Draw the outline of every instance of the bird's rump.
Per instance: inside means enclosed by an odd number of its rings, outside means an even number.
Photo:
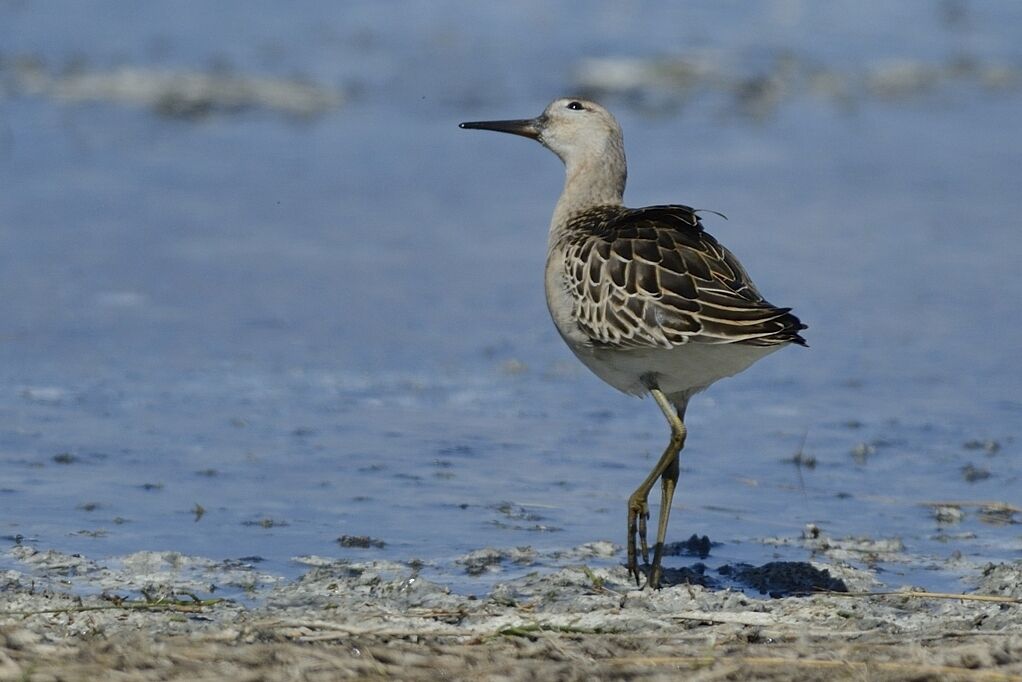
[[[568,293],[573,303],[573,318],[594,346],[620,349],[658,347],[669,348],[692,342],[712,344],[736,343],[769,346],[792,342],[805,345],[798,331],[806,327],[788,309],[773,306],[762,297],[737,259],[704,230],[695,211],[687,206],[674,205],[632,209],[616,206],[598,206],[571,217],[565,231],[565,274]]]

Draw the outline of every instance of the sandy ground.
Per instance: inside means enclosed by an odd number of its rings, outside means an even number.
[[[909,591],[874,593],[875,575],[843,563],[786,563],[733,569],[744,583],[781,594],[822,585],[848,591],[761,599],[733,589],[698,585],[699,570],[672,571],[668,577],[676,583],[656,592],[635,590],[622,567],[588,568],[586,562],[616,551],[609,543],[595,543],[569,551],[564,568],[537,571],[498,585],[485,597],[459,595],[420,576],[417,564],[340,561],[306,556],[309,571],[296,581],[282,581],[246,566],[165,553],[144,552],[101,563],[83,557],[19,546],[13,552],[26,570],[0,573],[0,680],[328,680],[342,678],[553,680],[558,679],[843,679],[935,679],[1022,680],[1022,562],[985,566],[975,576],[976,590],[959,599]],[[254,606],[207,598],[212,589],[249,588]],[[461,558],[467,572],[512,553],[487,548]],[[74,596],[68,588],[88,586],[93,596]]]

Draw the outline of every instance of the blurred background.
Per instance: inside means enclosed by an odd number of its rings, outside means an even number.
[[[1019,437],[1022,380],[1019,264],[1022,259],[1022,4],[992,1],[822,2],[199,2],[0,0],[0,533],[8,551],[19,544],[104,556],[154,549],[249,560],[274,573],[297,574],[296,555],[417,558],[458,588],[472,588],[453,558],[478,547],[527,545],[550,551],[600,539],[624,543],[625,501],[659,455],[668,432],[655,405],[617,394],[587,373],[562,344],[548,318],[541,289],[546,230],[564,173],[555,156],[524,139],[458,130],[458,121],[536,116],[557,95],[595,97],[619,116],[630,161],[628,204],[683,203],[727,214],[707,217],[707,228],[740,257],[769,301],[791,307],[808,325],[809,349],[788,348],[694,400],[669,541],[706,533],[717,545],[707,564],[810,556],[798,540],[807,522],[829,534],[895,541],[883,564],[893,580],[949,588],[972,566],[1022,555]],[[369,536],[386,546],[360,550],[337,544],[340,535]]]

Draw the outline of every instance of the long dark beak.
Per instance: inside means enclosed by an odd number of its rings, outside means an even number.
[[[513,134],[526,137],[532,139],[537,139],[541,133],[543,121],[541,116],[533,119],[468,122],[460,123],[459,127],[463,129],[473,129],[488,130]]]

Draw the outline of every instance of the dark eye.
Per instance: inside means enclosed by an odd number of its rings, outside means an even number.
[[[567,104],[567,108],[571,110],[584,110],[585,108],[579,101],[573,101]]]

